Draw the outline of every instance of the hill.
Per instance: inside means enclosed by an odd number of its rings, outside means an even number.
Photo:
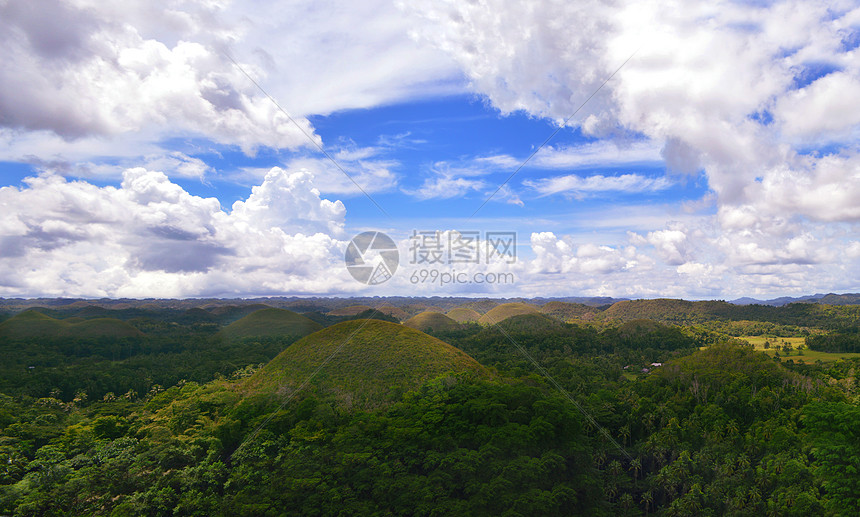
[[[389,305],[384,305],[376,308],[378,312],[391,316],[402,322],[406,320],[410,317],[409,313],[400,308]]]
[[[403,323],[405,326],[425,332],[432,331],[447,331],[459,329],[461,325],[451,318],[441,313],[433,311],[425,311],[407,320]]]
[[[740,306],[736,306],[723,301],[702,301],[694,302],[676,299],[654,299],[650,300],[634,300],[617,302],[599,314],[599,318],[606,320],[628,321],[638,319],[646,319],[665,322],[681,322],[685,323],[707,321],[719,318],[740,314],[743,310]]]
[[[540,308],[540,312],[544,314],[564,321],[577,320],[591,320],[600,311],[593,307],[579,303],[575,303],[556,301],[552,301],[545,304]]]
[[[137,337],[144,336],[140,331],[127,323],[113,318],[99,318],[83,320],[77,318],[69,321],[54,318],[36,311],[29,310],[19,313],[0,324],[0,338],[12,340],[43,339],[69,338],[82,339]]]
[[[226,324],[234,322],[256,311],[269,308],[271,307],[264,304],[254,303],[256,304],[238,305],[225,305],[210,307],[203,307],[211,313],[217,316],[219,320],[222,324]]]
[[[344,307],[332,310],[327,313],[327,315],[332,316],[355,316],[361,313],[370,310],[374,308],[366,305],[352,305],[350,306]]]
[[[819,304],[836,305],[853,305],[860,304],[860,294],[853,293],[837,294],[830,293],[822,297],[818,301]]]
[[[469,302],[461,304],[460,307],[470,308],[476,311],[481,314],[483,314],[496,307],[500,305],[499,301],[494,300],[490,299],[483,299]]]
[[[539,310],[533,306],[522,303],[505,303],[492,308],[481,317],[478,322],[485,325],[494,324],[514,316],[532,314],[540,314]]]
[[[724,344],[707,347],[692,354],[671,361],[655,372],[658,377],[694,386],[698,391],[705,387],[710,388],[712,396],[719,396],[720,392],[730,386],[755,386],[760,389],[766,386],[773,388],[781,387],[810,389],[816,383],[812,379],[788,370],[765,354],[743,347]]]
[[[476,322],[481,318],[481,314],[471,308],[465,307],[456,307],[447,312],[448,317],[458,323]]]
[[[483,376],[487,375],[486,370],[463,351],[417,330],[394,323],[376,320],[352,320],[337,324],[305,337],[286,349],[263,368],[245,381],[242,387],[249,392],[290,394],[310,378],[308,389],[318,395],[335,397],[341,406],[369,408],[384,405],[402,392],[415,388],[426,380],[450,373],[467,373]]]
[[[535,311],[535,313],[521,314],[514,315],[506,318],[497,325],[508,332],[529,333],[538,332],[550,329],[557,329],[563,327],[564,323],[540,313]]]
[[[613,331],[619,336],[612,341],[624,348],[641,350],[646,349],[674,351],[684,349],[693,350],[697,348],[699,344],[694,336],[684,332],[678,327],[666,325],[652,320],[637,319],[626,322]],[[606,335],[611,335],[611,329]]]
[[[218,335],[228,340],[237,340],[252,337],[270,337],[281,336],[302,337],[321,329],[322,325],[294,312],[285,309],[267,308],[258,310],[223,328]]]

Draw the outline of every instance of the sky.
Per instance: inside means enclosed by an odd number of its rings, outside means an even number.
[[[591,296],[726,299],[860,291],[860,4],[855,1],[666,2],[662,1],[464,1],[194,0],[102,2],[91,0],[0,0],[0,296],[115,298],[302,296]],[[381,268],[385,276],[355,276],[358,267]],[[397,261],[381,243],[395,242]]]

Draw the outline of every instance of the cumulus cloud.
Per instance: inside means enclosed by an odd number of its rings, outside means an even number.
[[[648,232],[647,236],[643,237],[637,234],[630,234],[631,242],[641,245],[646,244],[653,246],[657,254],[666,264],[675,265],[680,265],[686,263],[689,257],[687,246],[689,245],[686,233],[682,229],[676,228]]]
[[[289,171],[306,170],[314,170],[315,183],[322,193],[345,196],[354,196],[387,191],[397,188],[400,178],[396,171],[402,166],[397,160],[386,158],[380,149],[364,148],[348,151],[340,151],[333,153],[338,165],[324,157],[296,156],[285,161],[284,168]],[[245,168],[237,173],[229,175],[232,180],[242,183],[256,182],[265,177],[269,169],[265,168]]]
[[[856,144],[860,121],[850,102],[857,96],[860,74],[855,45],[860,9],[854,2],[835,5],[790,0],[753,5],[728,1],[677,5],[658,2],[559,2],[551,0],[514,6],[505,2],[489,0],[478,4],[447,2],[413,2],[409,8],[430,25],[416,35],[452,55],[469,78],[471,87],[504,113],[521,110],[535,116],[562,120],[638,47],[639,51],[570,124],[595,137],[625,141],[620,135],[635,134],[657,146],[669,172],[692,175],[704,171],[714,215],[685,232],[667,224],[631,238],[634,245],[643,248],[690,283],[693,276],[721,277],[725,289],[792,291],[817,282],[832,282],[853,250],[838,233],[857,221],[858,151]],[[523,183],[541,193],[641,190],[666,187],[639,175],[586,177],[568,174]],[[698,284],[700,288],[720,284],[709,280]],[[674,281],[661,278],[671,290]]]
[[[221,17],[218,3],[186,1],[162,11],[143,8],[143,2],[133,2],[121,10],[102,3],[78,2],[29,2],[10,0],[2,5],[0,36],[7,62],[0,74],[0,123],[7,128],[29,131],[48,130],[70,140],[91,135],[112,136],[155,128],[163,134],[199,133],[223,144],[237,145],[250,154],[259,146],[287,148],[308,144],[305,136],[266,98],[259,94],[239,70],[223,55],[229,40],[238,36],[242,30]],[[164,24],[157,39],[147,34],[159,22]],[[307,133],[314,133],[306,119],[298,117],[297,121]],[[259,77],[262,71],[248,66]]]
[[[92,296],[187,296],[297,292],[321,292],[350,290],[342,264],[344,208],[341,202],[323,199],[313,185],[312,175],[305,170],[291,173],[274,167],[246,200],[236,202],[229,213],[222,210],[219,200],[191,195],[160,172],[137,168],[126,170],[120,187],[99,187],[83,181],[69,181],[53,173],[27,179],[22,188],[8,187],[0,188],[0,204],[8,215],[0,225],[0,251],[4,258],[0,265],[0,278],[4,294]]]

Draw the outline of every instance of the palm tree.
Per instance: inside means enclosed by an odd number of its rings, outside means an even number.
[[[628,493],[624,493],[620,498],[620,502],[622,507],[625,511],[626,514],[634,504],[634,501],[632,495]]]
[[[647,514],[653,501],[653,494],[650,489],[641,495],[641,502],[645,504],[645,510],[646,508],[645,514],[647,517]]]
[[[631,434],[631,429],[629,424],[626,424],[620,428],[619,433],[619,434],[622,439],[622,443],[626,446]]]
[[[640,457],[637,457],[632,460],[630,465],[630,469],[633,470],[634,474],[634,480],[638,480],[638,476],[641,471],[642,465]]]

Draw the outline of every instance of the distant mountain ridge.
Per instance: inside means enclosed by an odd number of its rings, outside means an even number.
[[[762,300],[749,297],[744,297],[728,302],[737,305],[767,305],[780,307],[792,303],[814,303],[832,305],[853,305],[860,304],[860,293],[854,293],[834,294],[836,293],[823,294],[822,293],[797,297],[782,297],[765,300]]]

